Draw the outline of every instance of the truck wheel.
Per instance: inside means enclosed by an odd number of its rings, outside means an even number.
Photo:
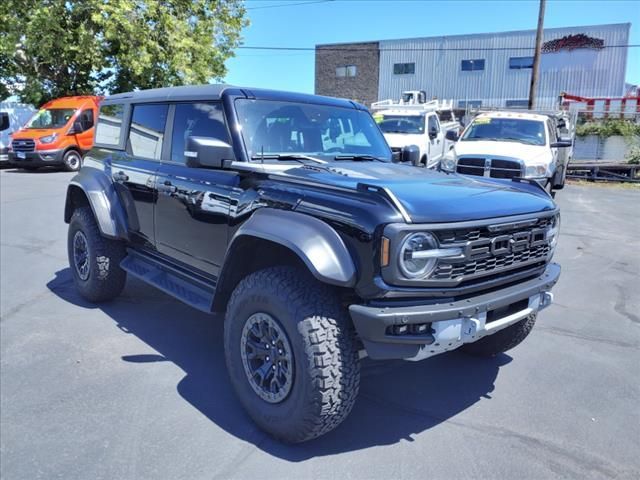
[[[303,271],[290,267],[275,267],[256,272],[243,279],[235,289],[227,307],[224,329],[225,356],[231,382],[244,408],[259,427],[276,438],[291,443],[298,443],[323,435],[338,426],[349,414],[354,404],[359,388],[359,360],[354,330],[344,309],[332,290]]]
[[[64,169],[70,172],[77,171],[80,169],[82,162],[82,157],[79,152],[74,150],[70,150],[65,153],[63,157],[63,161]]]
[[[90,207],[82,207],[75,210],[70,222],[68,236],[68,252],[69,262],[75,284],[81,295],[86,299],[92,302],[99,302],[112,299],[119,295],[124,287],[126,279],[126,272],[120,268],[120,263],[127,253],[122,242],[108,239],[101,236]]]
[[[528,335],[531,331],[535,323],[537,314],[534,313],[522,320],[491,335],[485,337],[473,343],[463,345],[460,349],[465,352],[476,356],[491,357],[507,351],[520,344]]]

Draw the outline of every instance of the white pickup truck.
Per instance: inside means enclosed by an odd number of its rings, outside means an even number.
[[[464,174],[498,178],[511,178],[518,177],[536,180],[551,193],[555,190],[563,188],[566,175],[566,167],[572,155],[573,140],[569,138],[558,138],[561,133],[572,131],[568,117],[559,114],[547,114],[528,112],[504,111],[479,113],[467,126],[460,137],[452,133],[448,133],[448,139],[456,142],[453,148],[446,152],[440,166],[442,170]]]
[[[459,133],[461,127],[454,115],[451,102],[434,100],[426,102],[426,94],[422,91],[409,91],[404,92],[400,101],[384,100],[372,104],[373,117],[378,124],[393,152],[400,153],[404,147],[415,145],[419,148],[419,153],[417,166],[432,168],[437,167],[441,161],[445,152],[451,147],[452,143],[444,137],[449,130]]]

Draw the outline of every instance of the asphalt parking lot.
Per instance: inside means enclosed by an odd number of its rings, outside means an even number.
[[[74,290],[66,258],[66,224],[62,221],[65,190],[72,173],[0,171],[0,319],[0,476],[4,479],[288,478],[295,479],[318,478],[638,478],[640,464],[640,189],[572,185],[557,195],[564,216],[557,258],[564,270],[555,292],[556,303],[543,313],[530,337],[519,347],[492,360],[480,360],[454,352],[420,362],[363,362],[361,394],[349,419],[336,430],[316,441],[296,446],[281,445],[257,430],[236,402],[224,368],[221,319],[203,314],[131,278],[123,295],[112,303],[96,306],[83,301]]]

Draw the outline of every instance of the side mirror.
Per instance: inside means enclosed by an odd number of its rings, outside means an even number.
[[[438,131],[436,127],[431,127],[429,130],[429,137],[432,139],[436,138],[438,134]]]
[[[420,151],[418,146],[414,145],[409,145],[404,147],[403,148],[401,154],[401,162],[406,163],[413,165],[418,165],[420,157]]]
[[[445,135],[445,137],[446,139],[451,141],[454,142],[458,141],[459,137],[458,133],[454,130],[448,130]]]
[[[552,148],[563,148],[570,147],[574,144],[573,143],[570,139],[559,139],[558,141],[550,144],[551,149]]]
[[[0,131],[2,131],[6,130],[10,127],[9,116],[7,112],[0,112]]]
[[[74,134],[78,134],[83,132],[84,130],[82,123],[80,120],[77,120],[73,122],[73,127],[71,132],[70,133]]]
[[[231,160],[235,159],[232,147],[224,141],[215,138],[207,137],[195,137],[191,136],[187,138],[184,155],[186,166],[193,168],[223,168],[225,160]]]

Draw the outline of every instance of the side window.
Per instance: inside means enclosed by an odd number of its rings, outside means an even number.
[[[439,134],[440,130],[438,120],[436,116],[432,115],[428,117],[428,132],[432,132],[431,131],[434,127]]]
[[[88,130],[94,126],[93,111],[92,109],[88,109],[81,112],[80,117],[79,115],[79,120],[81,123],[84,131]]]
[[[128,144],[131,149],[132,156],[155,160],[159,160],[161,157],[164,134],[168,110],[168,104],[153,104],[149,105],[134,105],[128,140]]]
[[[170,158],[172,162],[181,163],[185,163],[185,159],[184,155],[187,138],[190,136],[207,137],[212,137],[230,143],[230,142],[224,118],[224,114],[220,103],[191,103],[187,104],[176,104],[172,136],[171,150],[171,154]]]
[[[109,105],[102,105],[99,111],[97,129],[96,127],[95,141],[97,144],[101,144],[109,146],[118,146],[120,143],[120,137],[122,129],[122,125],[124,110],[124,105],[120,104],[111,104]]]

